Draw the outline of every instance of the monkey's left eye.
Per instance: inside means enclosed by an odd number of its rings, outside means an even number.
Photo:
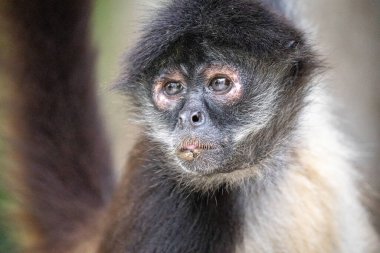
[[[209,89],[214,92],[218,94],[223,94],[229,91],[232,86],[232,81],[225,77],[217,77],[213,79],[212,79],[210,83],[209,84]]]
[[[177,82],[167,82],[164,87],[164,91],[166,95],[173,96],[179,94],[183,89],[183,85],[181,83]]]

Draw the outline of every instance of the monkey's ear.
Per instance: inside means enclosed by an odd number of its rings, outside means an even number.
[[[316,64],[314,59],[309,57],[300,57],[302,58],[297,58],[293,61],[288,73],[289,79],[288,78],[289,82],[287,83],[294,87],[295,86],[301,86],[309,82],[312,78],[317,72],[316,70],[320,67]]]
[[[302,55],[302,54],[300,51],[301,42],[299,40],[295,39],[288,41],[285,46],[286,50],[289,50],[291,54],[292,54],[294,58],[291,62],[291,65],[290,70],[288,76],[290,77],[291,81],[291,83],[294,83],[295,80],[299,74],[302,69],[302,57],[298,57]]]
[[[296,50],[299,44],[298,40],[292,40],[288,42],[286,46],[286,48],[292,50]]]
[[[301,35],[300,37],[296,36],[297,37],[287,42],[284,46],[291,56],[289,72],[288,73],[288,84],[296,85],[300,85],[304,84],[308,81],[314,76],[323,72],[325,68],[324,67],[325,64],[321,61],[319,56],[314,52],[308,43],[305,42]]]
[[[293,84],[297,83],[297,79],[299,78],[302,73],[303,60],[302,55],[300,48],[302,44],[299,40],[294,39],[287,42],[285,46],[286,50],[289,50],[294,59],[291,60],[291,65],[290,69],[288,73],[289,82],[287,83]]]

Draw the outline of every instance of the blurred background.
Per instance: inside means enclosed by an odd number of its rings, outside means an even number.
[[[325,77],[329,90],[337,105],[334,110],[337,116],[336,122],[354,142],[359,154],[358,168],[363,171],[370,185],[380,190],[380,67],[380,0],[310,0],[301,2],[309,4],[301,10],[313,30],[313,43],[318,46],[320,54],[326,59],[330,69]],[[122,53],[127,51],[137,38],[141,21],[148,20],[153,15],[152,10],[160,4],[156,1],[138,0],[96,0],[93,16],[93,33],[94,43],[98,50],[98,63],[97,71],[99,87],[99,95],[102,109],[112,146],[116,168],[120,171],[126,159],[126,155],[131,147],[139,130],[129,122],[124,98],[114,93],[109,90],[110,84],[116,79],[119,72]],[[12,232],[5,216],[5,210],[12,208],[12,202],[4,189],[4,185],[1,181],[2,169],[7,161],[4,157],[5,152],[3,123],[6,119],[0,103],[0,253],[15,253],[17,248],[17,242],[11,236]],[[6,79],[1,69],[1,55],[0,56],[0,101],[7,96]],[[3,36],[0,23],[0,54],[7,54]]]

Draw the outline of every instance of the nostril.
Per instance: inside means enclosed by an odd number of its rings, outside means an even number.
[[[177,121],[177,126],[181,129],[185,128],[188,126],[197,127],[203,125],[206,120],[205,116],[202,111],[184,111],[179,114]]]
[[[200,119],[198,115],[193,115],[192,118],[193,123],[194,122],[198,122]]]
[[[191,122],[196,125],[199,125],[203,123],[204,119],[204,117],[202,113],[200,112],[196,112],[192,114],[191,117]]]
[[[181,128],[183,128],[185,123],[184,115],[180,115],[178,118],[178,126]]]

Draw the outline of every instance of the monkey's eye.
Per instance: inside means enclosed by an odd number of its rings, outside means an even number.
[[[179,94],[183,89],[183,85],[181,83],[177,82],[169,82],[165,84],[164,89],[165,94],[169,96],[173,96]]]
[[[213,79],[212,79],[210,83],[209,84],[209,89],[214,92],[218,94],[223,94],[227,92],[231,89],[232,85],[232,83],[228,78],[224,77],[217,77]]]

